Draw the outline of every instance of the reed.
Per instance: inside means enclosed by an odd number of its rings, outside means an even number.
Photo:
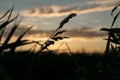
[[[112,52],[113,53],[120,54],[120,28],[114,28],[115,23],[119,16],[120,12],[120,11],[115,14],[114,14],[116,10],[120,7],[120,4],[117,5],[113,8],[111,12],[111,16],[113,16],[114,17],[110,28],[101,28],[102,31],[106,31],[108,34],[108,38],[106,39],[107,41],[105,53],[106,55],[110,55],[108,54]],[[113,46],[114,43],[115,46]]]
[[[43,52],[46,48],[47,52],[45,52],[45,54],[40,55],[38,54],[30,53],[29,51],[23,52],[18,53],[10,55],[0,55],[0,80],[44,80],[48,79],[55,80],[57,79],[62,80],[120,80],[120,75],[119,77],[120,71],[120,59],[118,55],[117,57],[111,56],[107,56],[110,58],[106,58],[106,56],[99,54],[94,54],[90,55],[82,53],[76,54],[72,54],[71,50],[67,43],[65,42],[62,43],[58,48],[58,49],[64,44],[66,44],[67,47],[70,55],[66,54],[55,54],[51,52],[48,52],[50,51],[48,48],[50,45],[55,44],[56,41],[62,40],[69,37],[63,37],[60,35],[67,31],[60,29],[73,17],[77,15],[73,13],[72,13],[62,21],[61,22],[57,29],[53,32],[43,44],[42,45],[40,41],[36,41],[24,40],[22,39],[24,36],[33,26],[29,27],[27,30],[17,37],[16,41],[12,43],[9,43],[10,39],[14,36],[14,33],[19,26],[21,20],[17,22],[13,25],[11,30],[9,34],[7,36],[5,40],[6,41],[1,42],[0,46],[0,50],[1,52],[7,49],[9,49],[11,50],[7,53],[14,53],[16,48],[20,46],[23,46],[29,44],[35,43],[35,46],[33,46],[33,52],[35,49],[37,44],[41,47],[39,52]],[[113,21],[110,28],[101,28],[102,31],[106,31],[108,34],[106,49],[106,54],[109,55],[108,53],[120,53],[120,28],[114,28],[115,23],[120,13],[120,10],[115,16],[114,13],[118,8],[120,5],[120,4],[113,8],[111,12],[111,16],[114,16]],[[14,5],[12,8],[7,11],[6,12],[2,17],[0,17],[1,24],[0,27],[0,41],[2,40],[4,32],[9,25],[11,23],[17,20],[18,16],[18,13],[14,18],[10,19],[11,18],[14,7]],[[2,23],[2,19],[6,17],[8,15],[7,19],[6,21]]]
[[[51,45],[55,44],[56,41],[63,40],[64,39],[69,37],[65,37],[59,36],[63,33],[67,31],[65,31],[60,29],[63,28],[63,26],[67,23],[68,23],[69,20],[76,16],[76,14],[74,13],[72,13],[69,15],[60,22],[60,24],[55,30],[48,38],[41,46],[40,50],[38,51],[41,52],[46,49],[48,50],[48,47]]]
[[[22,34],[18,36],[16,41],[11,43],[10,42],[11,38],[13,37],[15,32],[19,26],[20,23],[22,19],[17,22],[17,21],[19,14],[18,14],[14,17],[11,19],[14,8],[14,5],[13,7],[4,13],[3,16],[0,17],[0,24],[1,22],[0,27],[0,33],[1,31],[0,36],[0,44],[1,42],[0,47],[0,53],[1,55],[3,51],[7,49],[10,49],[10,52],[8,53],[13,54],[14,53],[16,48],[20,46],[27,45],[25,44],[30,44],[33,43],[28,40],[22,40],[22,39],[24,36],[33,26],[27,29],[25,32],[21,33]],[[2,39],[4,36],[3,35],[7,27],[9,27],[10,22],[11,23],[14,23],[14,25],[13,25],[11,30],[10,31],[8,35],[7,34],[4,41],[2,41]],[[7,17],[7,20],[3,21],[4,17],[6,19]]]

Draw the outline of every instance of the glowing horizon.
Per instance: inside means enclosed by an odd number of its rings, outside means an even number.
[[[23,2],[19,0],[15,0],[15,2],[11,1],[13,0],[6,0],[4,1],[2,0],[0,4],[0,16],[1,16],[11,7],[13,3],[15,3],[15,8],[13,12],[13,16],[15,16],[18,12],[19,10],[19,16],[18,21],[22,16],[24,17],[21,23],[21,24],[14,35],[14,38],[10,41],[14,41],[17,36],[23,32],[30,26],[34,25],[34,26],[28,33],[24,38],[25,39],[39,41],[37,40],[42,40],[42,41],[46,40],[53,31],[58,27],[60,22],[67,16],[71,13],[76,13],[77,15],[76,17],[72,19],[66,24],[64,26],[62,30],[66,30],[66,32],[62,35],[70,38],[65,40],[68,44],[71,49],[72,52],[76,52],[80,51],[80,53],[83,49],[87,51],[88,52],[92,52],[96,51],[100,52],[104,52],[105,48],[106,42],[107,41],[103,40],[106,36],[106,33],[101,32],[100,29],[104,27],[108,27],[110,26],[113,19],[110,14],[111,11],[114,6],[119,3],[119,0],[113,0],[115,1],[109,0],[85,0],[74,0],[68,1],[63,0],[63,2],[62,3],[57,0],[56,1],[54,0],[49,1],[47,0],[42,1],[34,0],[35,1],[24,0],[24,2]],[[58,41],[55,45],[48,47],[52,50],[55,50],[64,40],[62,41]],[[4,36],[5,38],[7,34],[9,34],[12,24],[6,29],[6,31]],[[64,45],[59,49],[64,51],[68,50],[67,49],[66,45]],[[116,21],[116,25],[120,25],[119,20],[120,22],[120,18]]]

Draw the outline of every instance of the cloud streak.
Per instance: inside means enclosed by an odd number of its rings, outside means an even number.
[[[115,1],[111,0],[92,0],[94,1],[89,1],[83,4],[79,4],[69,5],[63,6],[53,5],[49,6],[37,7],[32,10],[24,10],[22,11],[22,15],[30,17],[58,17],[67,15],[71,13],[76,13],[80,15],[81,14],[85,14],[95,12],[99,12],[109,10],[113,8],[113,6],[115,6],[118,2],[119,4],[119,0],[113,0]]]
[[[101,37],[105,37],[107,35],[105,33],[101,32],[97,29],[91,28],[85,27],[87,28],[83,28],[77,29],[78,28],[74,29],[67,31],[68,32],[64,34],[71,37],[76,37],[89,38],[94,38]]]
[[[68,32],[66,32],[61,36],[64,36],[72,38],[76,37],[87,38],[85,39],[90,38],[88,39],[94,38],[101,37],[99,38],[104,37],[107,35],[104,33],[99,31],[98,29],[86,27],[81,27],[83,28],[78,28],[69,30],[65,30]],[[31,37],[32,39],[39,38],[39,39],[42,38],[49,37],[50,35],[54,30],[41,30],[33,29],[29,31],[26,35],[26,37]],[[16,31],[14,35],[14,37],[17,37],[21,34],[26,30],[27,30],[28,27],[20,27],[22,28],[19,27]],[[11,29],[7,29],[4,36],[8,35],[10,30]]]

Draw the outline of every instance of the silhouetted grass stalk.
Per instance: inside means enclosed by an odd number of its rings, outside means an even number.
[[[0,44],[1,42],[0,47],[0,55],[4,50],[9,49],[10,49],[10,52],[8,53],[13,54],[14,53],[16,48],[20,46],[21,46],[33,43],[33,42],[28,41],[30,40],[22,40],[22,39],[24,36],[33,26],[32,26],[25,31],[26,32],[20,33],[22,34],[18,36],[16,41],[12,43],[9,43],[12,37],[13,37],[16,30],[19,26],[20,23],[22,19],[17,22],[17,21],[19,14],[18,14],[14,17],[11,19],[12,13],[13,13],[14,5],[13,7],[4,13],[2,17],[0,17],[1,24],[0,25],[0,33],[1,31],[0,36]],[[4,35],[6,28],[10,25],[8,24],[12,23],[14,22],[14,24],[11,29],[9,34],[7,35],[6,36],[4,41],[2,41],[3,36],[4,38],[3,33]],[[6,20],[2,22],[2,19],[6,17],[7,15],[7,20]]]
[[[42,44],[39,52],[41,52],[46,49],[47,49],[48,45],[49,47],[50,45],[55,43],[56,41],[61,40],[65,38],[68,38],[66,37],[62,37],[57,35],[64,33],[62,32],[66,32],[64,31],[61,32],[60,30],[69,20],[75,16],[77,15],[74,13],[71,14],[64,19],[63,20],[60,24],[58,28],[56,28],[56,29],[49,37],[46,41]]]
[[[110,51],[110,45],[112,38],[111,40],[111,36],[115,41],[114,40],[115,44],[117,40],[118,41],[115,35],[116,33],[116,31],[115,30],[117,30],[117,28],[114,30],[114,28],[113,27],[120,13],[120,11],[114,16],[110,29],[104,28],[103,28],[100,30],[107,31],[108,31],[108,37],[106,47],[105,53],[108,55]],[[118,8],[120,5],[119,3],[118,5],[113,8],[111,12],[111,16],[113,16],[113,12],[114,13],[117,8],[118,10]],[[118,36],[118,31],[117,34]],[[111,45],[112,45],[112,44],[111,43]]]

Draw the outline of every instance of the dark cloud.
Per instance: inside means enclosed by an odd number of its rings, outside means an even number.
[[[68,32],[63,33],[62,36],[71,37],[71,38],[74,37],[91,38],[103,37],[107,36],[105,35],[107,34],[100,31],[99,30],[99,29],[92,28],[88,27],[81,27],[83,28],[78,28],[69,30],[65,30]],[[32,36],[34,40],[35,37],[41,38],[44,37],[49,37],[50,35],[54,30],[41,30],[31,29],[26,35],[26,37]],[[17,37],[29,28],[27,27],[20,27],[22,28],[19,27],[16,31],[14,35],[16,37]],[[6,36],[10,33],[8,32],[12,29],[7,29],[4,36]]]
[[[83,28],[79,29],[75,29],[67,31],[66,35],[67,35],[71,37],[77,37],[90,38],[103,37],[107,36],[106,35],[105,33],[98,31],[100,30],[95,30],[92,28]]]

